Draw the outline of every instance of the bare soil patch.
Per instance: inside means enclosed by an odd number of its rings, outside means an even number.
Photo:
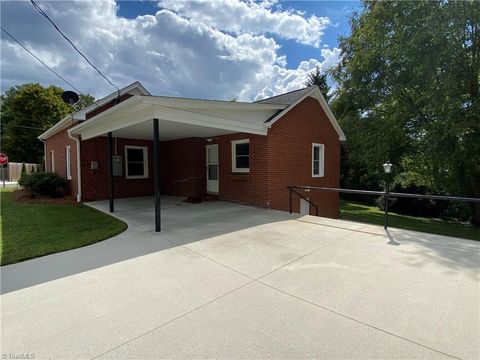
[[[57,198],[43,197],[38,197],[26,190],[20,189],[21,190],[16,190],[12,192],[14,199],[16,203],[33,204],[78,204],[72,197],[68,196],[61,197]]]

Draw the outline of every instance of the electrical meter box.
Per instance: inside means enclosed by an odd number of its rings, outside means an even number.
[[[123,167],[122,156],[120,155],[114,155],[112,156],[113,168],[113,176],[122,176],[123,172]]]
[[[98,170],[98,161],[91,161],[90,169],[93,170]]]

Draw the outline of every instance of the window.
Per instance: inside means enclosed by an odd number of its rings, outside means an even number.
[[[147,147],[131,146],[125,146],[126,175],[126,179],[137,179],[148,178],[148,151]]]
[[[324,175],[324,145],[322,144],[314,144],[316,143],[312,144],[312,177],[323,177]]]
[[[51,162],[51,167],[50,169],[52,173],[55,172],[55,165],[54,154],[54,150],[51,150],[50,152],[51,160],[50,158]]]
[[[249,172],[249,139],[245,139],[243,140],[232,141],[232,172]]]
[[[72,178],[71,173],[71,148],[70,146],[66,146],[65,148],[65,152],[66,170],[66,177],[67,179],[71,179]]]

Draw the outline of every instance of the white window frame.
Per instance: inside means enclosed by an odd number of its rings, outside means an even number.
[[[50,150],[50,169],[51,173],[54,173],[55,171],[55,163],[54,150]]]
[[[125,148],[125,178],[128,179],[145,179],[149,177],[148,174],[148,147],[144,146],[136,146],[126,145]],[[139,175],[129,176],[128,173],[128,149],[141,149],[143,150],[143,154],[144,162],[143,160],[144,175]]]
[[[236,145],[239,144],[243,144],[248,143],[249,145],[249,139],[240,139],[242,140],[237,140],[231,141],[232,163],[232,172],[239,173],[249,173],[250,171],[250,167],[248,168],[237,168],[236,165]],[[249,167],[250,165],[250,147],[249,149]]]
[[[324,164],[325,152],[325,148],[324,144],[312,143],[311,166],[312,177],[324,177]],[[319,173],[315,175],[314,168],[314,154],[315,148],[319,148]]]
[[[72,179],[71,166],[71,146],[69,145],[67,146],[65,146],[65,153],[66,171],[66,177],[69,181],[70,180]]]

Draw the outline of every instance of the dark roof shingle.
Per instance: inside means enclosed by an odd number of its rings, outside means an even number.
[[[256,103],[286,105],[290,105],[294,103],[301,98],[307,93],[312,90],[314,86],[310,86],[305,88],[286,93],[257,101],[254,102]]]

